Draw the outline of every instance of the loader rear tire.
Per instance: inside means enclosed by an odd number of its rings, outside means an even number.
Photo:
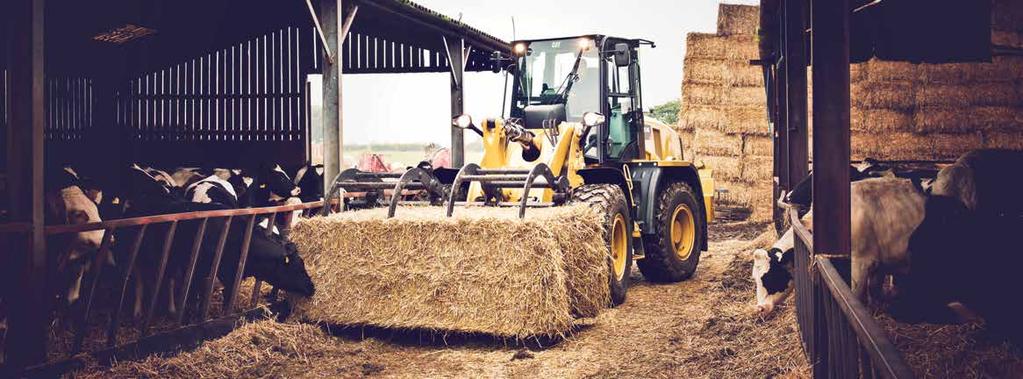
[[[633,223],[629,215],[629,208],[624,194],[620,186],[609,184],[592,184],[579,187],[572,191],[571,202],[587,204],[593,209],[597,210],[603,217],[604,241],[607,249],[610,278],[609,282],[612,306],[617,306],[625,301],[628,288],[633,256],[632,236],[633,230]]]
[[[655,234],[644,236],[645,257],[636,263],[647,281],[666,283],[680,282],[689,278],[695,273],[699,262],[704,233],[705,221],[695,193],[688,184],[679,182],[669,184],[660,193],[657,200],[655,212]]]

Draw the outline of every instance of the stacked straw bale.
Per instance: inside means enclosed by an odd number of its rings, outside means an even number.
[[[875,60],[851,66],[851,139],[853,160],[871,157],[886,160],[951,160],[968,151],[979,148],[1023,148],[1023,57],[995,57],[992,63],[916,64]],[[729,201],[754,208],[753,219],[765,220],[771,217],[772,142],[770,138],[762,73],[759,67],[749,65],[748,60],[760,58],[755,35],[759,19],[758,7],[721,4],[717,34],[693,33],[688,35],[678,130],[683,134],[687,155],[714,168],[718,186],[729,190]],[[992,39],[995,45],[1023,47],[1023,1],[995,0],[994,5]]]
[[[529,209],[524,220],[518,219],[518,209],[481,207],[457,208],[453,218],[445,217],[441,207],[400,208],[393,219],[386,219],[384,209],[340,213],[329,217],[304,220],[293,228],[292,237],[304,257],[317,289],[315,297],[297,307],[297,315],[306,320],[342,325],[365,325],[390,328],[490,334],[501,337],[524,338],[539,336],[560,336],[569,331],[577,317],[594,317],[610,304],[607,255],[597,215],[587,207],[566,206],[544,209]]]

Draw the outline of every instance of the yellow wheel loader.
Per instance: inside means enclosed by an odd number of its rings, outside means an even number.
[[[381,180],[365,173],[345,172],[336,179],[328,199],[341,189],[351,192],[387,188],[390,192],[391,217],[405,190],[418,188],[430,193],[430,204],[444,203],[448,217],[466,205],[519,206],[519,217],[525,217],[529,207],[546,207],[583,203],[602,214],[613,304],[625,301],[631,267],[635,260],[647,281],[674,282],[685,280],[695,273],[701,252],[707,249],[707,224],[713,217],[713,181],[711,171],[683,159],[680,136],[671,128],[654,120],[644,121],[638,53],[640,46],[651,41],[594,35],[513,42],[513,57],[497,56],[512,80],[510,117],[481,120],[477,125],[468,114],[452,119],[453,127],[474,131],[483,138],[484,154],[479,163],[470,163],[456,171],[423,167],[412,169],[396,181]]]

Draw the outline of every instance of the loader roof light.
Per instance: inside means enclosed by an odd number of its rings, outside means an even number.
[[[514,45],[513,50],[515,55],[519,56],[523,56],[526,54],[527,50],[527,45],[524,43],[518,43]]]
[[[578,46],[581,50],[586,51],[595,46],[595,43],[593,39],[589,38],[580,38],[578,41]]]
[[[467,114],[463,114],[456,117],[452,120],[452,125],[461,129],[468,129],[472,127],[473,123],[471,116]]]
[[[596,112],[585,112],[582,119],[584,126],[591,127],[599,125],[604,123],[606,119],[604,115]]]

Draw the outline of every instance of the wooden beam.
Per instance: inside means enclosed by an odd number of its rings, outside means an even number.
[[[451,112],[452,118],[459,116],[464,112],[464,69],[466,53],[464,40],[460,38],[456,39],[450,39],[445,37],[444,40],[451,73],[450,78],[450,90]],[[451,133],[451,163],[453,167],[458,168],[464,166],[464,130],[450,125]]]
[[[341,48],[341,39],[338,32],[343,29],[339,13],[343,4],[343,0],[322,0],[320,4],[320,13],[323,23],[323,31],[326,37],[328,50],[336,52],[337,56],[331,64],[324,58],[322,67],[323,109],[322,113],[323,131],[324,189],[324,193],[328,192],[334,179],[340,171],[343,160],[343,123],[341,78],[344,52]]]
[[[813,110],[814,121],[813,150],[815,154],[813,162],[814,224],[814,253],[849,254],[851,247],[850,216],[851,212],[849,167],[850,161],[850,83],[849,60],[849,0],[834,0],[830,1],[814,0],[812,8],[812,36],[813,91],[814,95]]]
[[[10,244],[15,252],[9,256],[12,261],[10,266],[17,281],[17,290],[12,292],[5,353],[7,363],[15,368],[41,363],[46,359],[46,343],[48,334],[49,304],[45,289],[47,265],[44,231],[43,196],[43,154],[45,109],[44,104],[44,69],[45,65],[44,26],[44,0],[14,0],[7,5],[6,23],[10,40],[7,58],[11,81],[7,155],[8,189],[11,221],[25,223],[29,226],[25,232],[10,235]]]
[[[792,189],[808,175],[808,165],[807,84],[806,18],[807,0],[785,0],[784,5],[785,28],[784,32],[786,65],[785,65],[787,81],[785,85],[787,127],[785,128],[787,153],[786,164],[787,182],[783,184],[788,191]]]

